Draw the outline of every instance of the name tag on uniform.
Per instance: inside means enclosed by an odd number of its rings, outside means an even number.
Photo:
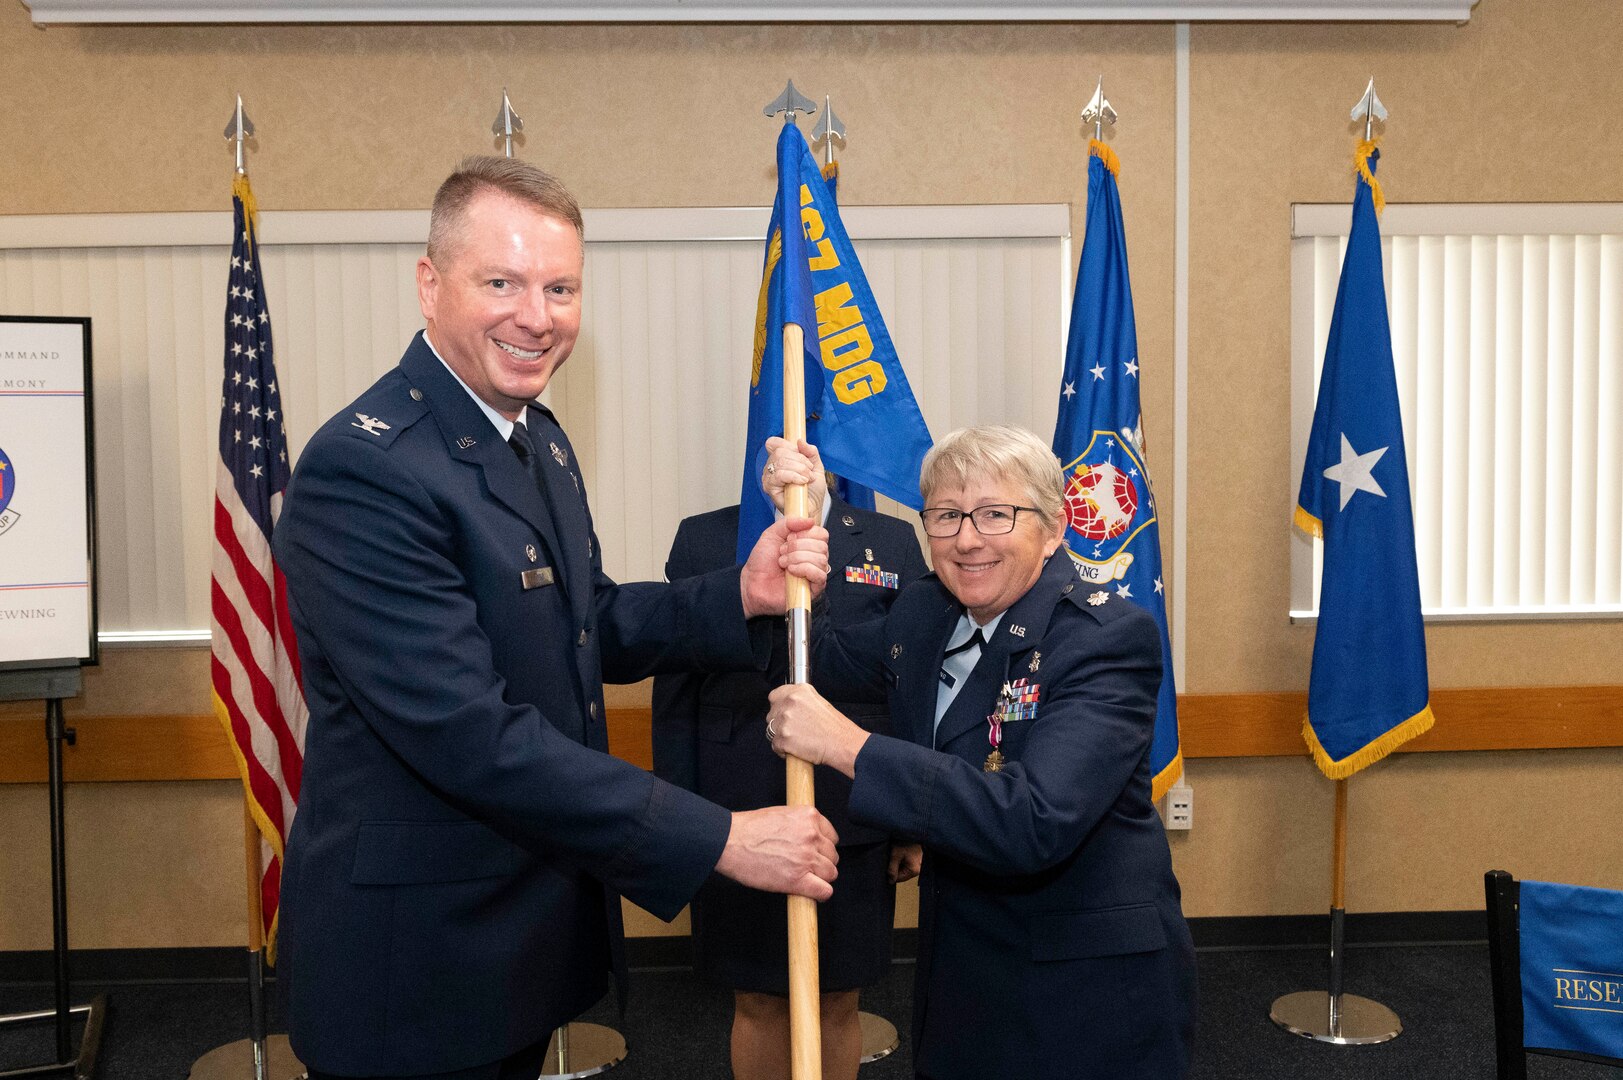
[[[554,581],[554,570],[549,567],[540,567],[521,572],[521,582],[524,590],[553,585]]]

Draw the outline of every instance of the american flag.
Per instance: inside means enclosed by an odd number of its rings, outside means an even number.
[[[214,520],[212,670],[213,704],[231,742],[245,786],[248,807],[261,832],[260,893],[267,953],[273,959],[283,849],[298,801],[307,710],[301,690],[299,664],[283,575],[272,559],[270,540],[290,474],[285,429],[272,354],[272,337],[257,251],[255,202],[246,176],[238,175],[233,192],[235,228],[225,314],[225,351]]]

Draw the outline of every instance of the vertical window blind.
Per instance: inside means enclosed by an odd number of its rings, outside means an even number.
[[[1427,617],[1579,617],[1623,612],[1623,204],[1388,205],[1382,219],[1384,269],[1414,511],[1422,603]],[[1293,462],[1303,460],[1350,217],[1345,205],[1295,206],[1292,245],[1292,400]],[[1320,541],[1293,541],[1291,615],[1310,616],[1317,610]]]
[[[102,639],[203,641],[207,637],[210,531],[230,214],[154,214],[0,218],[0,309],[10,314],[89,315],[93,322]],[[578,448],[609,573],[622,580],[657,578],[680,518],[737,500],[744,456],[745,406],[767,210],[763,208],[588,211],[586,284],[581,341],[545,395]],[[1025,424],[1045,437],[1054,423],[1069,296],[1069,208],[1054,206],[850,207],[845,218],[931,432],[992,420]],[[266,212],[262,222],[262,260],[290,445],[296,453],[318,426],[393,365],[421,322],[413,277],[428,219],[425,212]]]

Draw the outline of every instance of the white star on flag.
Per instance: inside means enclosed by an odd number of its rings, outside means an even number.
[[[1068,399],[1074,397],[1077,392],[1074,386],[1074,383],[1066,382],[1062,391],[1063,395]]]
[[[1341,435],[1341,459],[1339,463],[1324,470],[1322,475],[1340,485],[1340,509],[1345,509],[1356,491],[1365,491],[1384,498],[1386,494],[1372,475],[1373,468],[1389,448],[1382,447],[1361,455],[1356,453],[1344,431]]]
[[[1135,357],[1124,365],[1127,374],[1136,377],[1138,371],[1138,367]]]
[[[1164,589],[1162,578],[1158,577],[1154,579],[1154,590],[1157,595],[1162,594]]]
[[[1117,595],[1125,599],[1132,596],[1129,585],[1124,582],[1117,587]]]
[[[1100,365],[1096,365],[1088,371],[1095,376],[1096,381],[1103,380],[1105,373],[1105,369]]]

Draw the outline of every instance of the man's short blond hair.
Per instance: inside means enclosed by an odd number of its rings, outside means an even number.
[[[925,458],[921,469],[920,488],[928,507],[934,493],[950,487],[965,488],[980,480],[1011,481],[1024,493],[1022,505],[1034,507],[1045,529],[1055,529],[1063,514],[1064,478],[1058,460],[1048,446],[1034,434],[1016,426],[992,425],[957,429],[936,442]]]
[[[464,158],[456,169],[439,187],[432,206],[426,256],[433,262],[449,256],[461,239],[467,208],[476,196],[487,191],[498,192],[572,224],[584,243],[584,224],[580,206],[574,197],[556,177],[520,159],[483,155]]]

